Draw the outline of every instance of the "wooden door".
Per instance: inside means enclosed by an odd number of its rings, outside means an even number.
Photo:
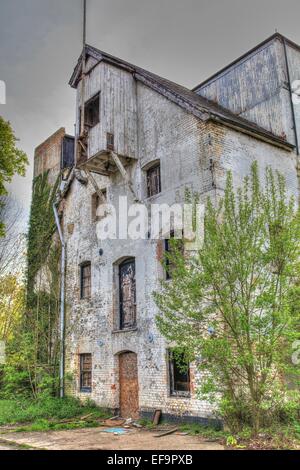
[[[134,352],[125,352],[119,356],[119,375],[120,397],[120,415],[124,418],[130,418],[137,419],[139,416],[138,379],[137,356]]]

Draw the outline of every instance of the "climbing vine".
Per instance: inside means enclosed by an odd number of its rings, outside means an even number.
[[[34,178],[33,185],[32,200],[28,236],[28,250],[27,281],[27,287],[28,301],[30,302],[31,298],[31,294],[34,290],[34,286],[37,275],[39,271],[47,262],[51,249],[53,240],[53,236],[56,230],[55,220],[53,212],[53,204],[59,181],[58,177],[53,187],[48,183],[48,171]]]
[[[59,175],[54,185],[50,185],[48,180],[49,172],[45,172],[34,179],[33,184],[32,199],[28,235],[26,286],[26,303],[21,325],[9,352],[9,359],[5,374],[5,389],[9,392],[26,394],[36,397],[42,393],[55,394],[57,390],[58,378],[58,365],[59,343],[58,327],[59,311],[59,294],[60,290],[59,281],[60,274],[59,270],[60,248],[56,235],[56,227],[53,209],[53,204],[60,179]]]

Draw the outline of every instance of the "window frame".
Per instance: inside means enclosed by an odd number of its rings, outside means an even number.
[[[105,203],[101,202],[99,194],[96,192],[94,192],[91,196],[91,219],[93,223],[98,221],[99,219],[97,216],[97,211],[100,205]],[[103,194],[107,202],[107,188],[102,188],[101,191]]]
[[[92,362],[92,354],[90,353],[81,353],[83,354],[79,354],[79,369],[80,367],[79,376],[79,388],[81,393],[91,393],[92,391],[92,370],[93,366]],[[83,384],[84,382],[83,375],[87,373],[91,375],[90,376],[88,380],[90,382],[90,386],[84,386]],[[84,369],[84,360],[88,355],[90,358],[90,369]]]
[[[176,390],[175,387],[175,368],[176,360],[174,357],[172,349],[168,349],[167,352],[168,367],[169,381],[169,391],[170,397],[174,397],[189,398],[191,397],[191,381],[190,366],[190,362],[188,365],[188,369],[186,373],[188,379],[186,383],[188,384],[188,390],[185,391],[181,390]]]
[[[122,331],[136,328],[137,309],[136,296],[137,292],[136,287],[136,262],[135,258],[127,258],[121,262],[118,266],[118,279],[119,301],[118,309],[119,323],[119,330]],[[121,279],[121,269],[129,264],[134,264],[134,305],[133,303],[134,311],[134,319],[131,325],[126,325],[124,322],[123,301]]]
[[[89,299],[91,298],[92,282],[91,267],[91,263],[90,261],[86,261],[80,264],[80,299],[82,300]],[[89,277],[90,280],[89,285],[89,293],[88,295],[84,295],[84,289],[87,287],[83,285],[84,278],[85,280],[83,273],[84,275],[84,269],[86,268],[88,267],[90,268]]]
[[[146,177],[146,190],[147,198],[150,198],[158,195],[162,192],[161,179],[161,165],[159,160],[154,162],[151,165],[145,169]],[[151,190],[151,186],[150,182],[151,174],[152,173],[158,169],[159,171],[157,192],[152,192]]]
[[[90,129],[94,128],[96,125],[100,123],[100,98],[101,94],[100,91],[99,91],[84,103],[84,127]],[[97,116],[96,120],[92,122],[87,121],[87,117],[89,113],[89,109],[88,108],[97,100],[98,102],[98,112],[94,114]],[[81,114],[81,110],[80,108],[80,112]]]
[[[165,253],[170,253],[170,241],[174,239],[182,242],[182,244],[181,251],[182,249],[182,254],[184,254],[184,235],[182,231],[182,238],[180,239],[175,239],[175,233],[173,229],[170,233],[170,238],[165,238],[164,241],[164,247]],[[169,259],[166,259],[165,264],[165,278],[167,281],[172,279],[172,267]]]

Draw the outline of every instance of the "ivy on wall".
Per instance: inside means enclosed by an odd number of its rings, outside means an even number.
[[[60,244],[54,235],[56,231],[55,217],[53,211],[53,204],[60,179],[60,175],[52,187],[48,181],[49,172],[48,171],[34,178],[33,185],[32,200],[28,236],[27,273],[26,304],[26,311],[23,328],[27,335],[31,336],[33,345],[32,358],[33,365],[37,368],[39,375],[48,374],[56,383],[58,367],[59,339],[58,330],[60,281],[59,263],[60,257]]]
[[[34,290],[34,286],[37,273],[47,262],[51,249],[54,234],[56,230],[55,220],[53,210],[53,204],[59,181],[59,176],[53,187],[49,184],[48,179],[49,170],[33,179],[33,187],[31,209],[29,224],[28,239],[28,258],[27,281],[27,292],[30,300],[30,295]]]
[[[55,395],[58,391],[58,385],[59,353],[60,347],[58,330],[59,324],[60,270],[60,258],[61,254],[60,245],[56,232],[56,228],[53,205],[60,180],[59,174],[53,186],[49,182],[49,172],[45,172],[34,179],[33,184],[32,199],[28,233],[27,256],[26,289],[26,296],[25,305],[22,309],[21,319],[15,329],[13,339],[7,343],[7,361],[0,371],[0,396],[8,397],[25,396],[37,398],[43,395]]]

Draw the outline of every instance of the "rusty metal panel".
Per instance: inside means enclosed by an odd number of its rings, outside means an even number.
[[[138,378],[137,355],[132,352],[127,352],[119,355],[119,374],[120,396],[120,415],[125,418],[133,418],[135,419],[139,417],[139,397]]]
[[[122,329],[129,328],[135,326],[136,320],[136,293],[135,270],[135,260],[129,260],[122,263],[119,268],[119,276],[120,304],[120,328]]]

